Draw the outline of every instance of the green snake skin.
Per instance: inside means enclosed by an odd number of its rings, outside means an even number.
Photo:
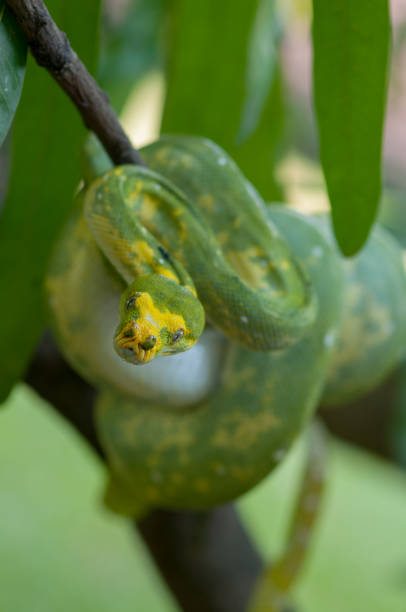
[[[64,354],[77,371],[100,390],[95,411],[98,432],[109,463],[110,479],[105,498],[110,508],[122,514],[139,515],[155,506],[178,508],[205,508],[234,499],[263,479],[282,458],[315,411],[329,374],[330,386],[334,384],[334,370],[330,366],[337,339],[344,335],[345,295],[351,282],[368,282],[357,269],[350,280],[331,240],[317,220],[310,220],[281,206],[266,206],[229,157],[207,139],[170,136],[162,138],[141,151],[149,169],[125,166],[103,172],[107,165],[99,164],[96,178],[78,195],[75,208],[55,249],[47,281],[47,293],[54,330]],[[403,269],[397,267],[399,294],[406,296]],[[154,357],[178,352],[167,359]],[[338,390],[343,385],[336,376]]]
[[[322,399],[323,406],[337,406],[356,399],[377,386],[398,364],[405,352],[406,344],[406,279],[403,253],[397,241],[382,227],[377,226],[373,230],[367,243],[359,255],[348,259],[338,258],[344,274],[343,314],[337,346],[331,363]],[[335,244],[327,215],[315,215],[311,220],[323,233],[331,244]]]
[[[151,170],[133,166],[112,169],[90,185],[86,196],[85,216],[93,238],[115,268],[128,283],[140,276],[157,272],[167,275],[178,285],[195,288],[210,323],[235,341],[252,350],[266,351],[283,347],[297,341],[314,321],[317,310],[315,295],[303,270],[266,215],[266,208],[259,196],[242,175],[232,160],[214,144],[204,139],[167,137],[143,150],[144,159]],[[173,185],[181,185],[181,191]]]

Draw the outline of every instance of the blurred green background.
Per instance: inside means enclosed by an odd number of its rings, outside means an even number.
[[[0,610],[6,612],[112,612],[175,612],[178,608],[159,577],[140,539],[127,521],[106,512],[99,503],[105,474],[100,463],[71,427],[29,389],[21,385],[12,394],[3,412],[0,433],[0,565],[1,569]],[[406,608],[406,475],[397,468],[335,440],[331,445],[328,488],[322,513],[304,571],[294,590],[294,598],[303,612],[404,612]],[[302,463],[303,446],[300,441],[280,468],[239,502],[239,508],[245,522],[266,558],[274,557],[281,549]]]
[[[246,74],[239,63],[232,64],[235,50],[243,54],[238,36],[230,36],[222,65],[233,69],[224,88],[221,73],[204,104],[192,104],[188,95],[198,98],[205,83],[197,67],[194,88],[175,85],[188,68],[190,40],[179,35],[174,59],[166,56],[164,42],[171,33],[164,14],[166,3],[161,0],[104,1],[101,60],[98,77],[116,109],[122,111],[124,125],[138,147],[158,135],[164,98],[168,96],[163,129],[177,129],[178,121],[193,133],[214,129],[210,135],[233,155],[266,198],[282,200],[304,211],[327,209],[328,203],[319,161],[311,94],[310,0],[263,1],[264,11],[278,10],[277,26],[267,33],[260,15],[250,36]],[[104,468],[73,429],[28,388],[19,384],[2,410],[0,432],[0,612],[172,612],[179,609],[159,576],[142,543],[129,522],[105,512],[100,501],[104,480]],[[302,612],[406,612],[406,474],[392,463],[335,439],[331,445],[328,491],[306,566],[292,596]],[[384,150],[386,201],[381,217],[402,240],[406,234],[404,153],[406,138],[405,104],[406,96],[406,5],[403,0],[392,0],[393,54]],[[344,437],[406,465],[406,413],[405,366],[384,391],[327,415],[330,426]],[[268,561],[281,552],[303,460],[303,448],[300,441],[282,466],[264,482],[238,502],[244,522]],[[177,2],[177,19],[195,23],[189,34],[199,60],[207,44],[205,31],[198,19],[211,19],[203,2]],[[210,47],[211,59],[220,52],[221,32],[228,14],[218,12]],[[222,7],[231,6],[247,39],[246,5],[224,0]],[[244,120],[237,143],[227,128],[241,118],[241,110]],[[23,171],[36,179],[40,172],[30,156]],[[264,50],[260,41],[271,33],[271,43]],[[245,83],[248,94],[233,105]],[[78,28],[88,36],[86,27],[73,15]],[[64,126],[69,133],[76,116]],[[183,101],[176,98],[176,92],[186,93]],[[26,145],[26,132],[21,128],[21,139]],[[5,350],[4,361],[11,359]]]

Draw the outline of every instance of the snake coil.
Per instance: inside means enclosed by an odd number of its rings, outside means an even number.
[[[322,394],[335,344],[342,327],[345,271],[331,242],[311,221],[280,206],[267,207],[227,154],[207,139],[170,136],[145,147],[142,152],[148,169],[125,166],[113,169],[101,162],[102,171],[77,197],[76,206],[56,246],[46,285],[53,326],[63,352],[72,365],[99,390],[96,411],[97,428],[109,462],[110,479],[106,494],[107,505],[118,512],[137,516],[152,506],[203,509],[236,498],[264,478],[280,460],[311,417]],[[406,296],[404,275],[399,293]],[[330,375],[330,392],[334,385],[334,376]],[[168,360],[157,357],[172,354]]]

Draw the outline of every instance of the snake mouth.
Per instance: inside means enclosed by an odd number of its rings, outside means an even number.
[[[138,365],[147,363],[153,359],[157,353],[156,342],[156,336],[149,336],[146,340],[139,342],[135,341],[134,337],[129,337],[127,333],[124,331],[115,338],[114,345],[116,352],[126,361]]]
[[[152,360],[156,353],[156,350],[152,349],[144,349],[141,343],[138,343],[134,350],[135,357],[139,363],[147,363]]]

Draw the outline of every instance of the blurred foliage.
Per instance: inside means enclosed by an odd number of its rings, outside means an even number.
[[[393,396],[391,405],[390,418],[388,426],[388,443],[392,457],[402,466],[406,468],[406,359],[400,365],[393,379]],[[379,221],[383,225],[392,233],[403,249],[406,249],[406,193],[393,190],[385,190],[379,217]]]
[[[390,450],[393,458],[406,469],[406,361],[405,359],[398,369],[393,383],[394,387],[394,395],[392,399],[392,413],[388,430]]]
[[[403,191],[399,191],[392,189],[386,189],[384,192],[378,218],[379,223],[391,232],[403,249],[406,249],[406,193]]]
[[[17,107],[20,96],[24,78],[26,61],[27,49],[26,41],[14,17],[10,11],[5,5],[4,0],[0,0],[0,145],[1,145],[7,133]]]
[[[280,48],[285,26],[282,0],[247,0],[243,2],[204,0],[136,0],[127,2],[118,18],[104,13],[98,76],[117,110],[121,111],[132,89],[151,69],[165,70],[167,93],[163,116],[163,131],[184,132],[211,137],[229,152],[267,201],[281,198],[281,190],[273,172],[287,146],[285,122],[295,120],[289,146],[313,146],[314,131],[300,101],[286,93]],[[134,551],[131,529],[120,520],[104,513],[96,502],[102,479],[101,468],[69,428],[28,390],[19,388],[6,404],[17,409],[4,414],[0,431],[0,529],[2,577],[0,609],[21,612],[36,609],[46,612],[79,608],[85,612],[145,610],[174,611],[176,607],[160,581],[138,540]],[[66,216],[80,175],[80,147],[86,133],[74,108],[44,70],[30,62],[13,132],[11,177],[4,209],[0,218],[0,274],[5,297],[0,304],[0,402],[23,372],[46,319],[42,302],[42,279],[54,239]],[[380,191],[380,160],[389,34],[387,1],[313,0],[314,16],[315,97],[323,166],[331,201],[338,240],[344,253],[353,254],[364,242],[375,217]],[[404,551],[406,488],[404,474],[366,455],[334,442],[330,490],[307,567],[293,594],[302,612],[405,611],[406,559]],[[262,552],[273,558],[283,549],[283,536],[303,458],[300,445],[276,473],[241,501],[241,511]],[[4,138],[17,105],[24,76],[25,47],[8,12],[0,0],[0,142]],[[97,68],[99,0],[46,0],[52,14],[90,70]],[[406,465],[406,370],[401,366],[392,432],[394,455]],[[404,193],[386,192],[381,219],[406,246]],[[310,0],[292,0],[293,12],[302,17],[309,14]],[[399,29],[396,52],[402,48],[406,29]]]
[[[3,411],[0,432],[0,564],[2,568],[0,596],[0,611],[5,612],[69,612],[76,610],[83,612],[174,612],[178,609],[161,580],[139,537],[130,522],[106,512],[102,507],[101,494],[105,476],[101,463],[89,448],[67,423],[26,387],[20,386],[12,393],[6,405],[12,409]]]
[[[286,100],[280,50],[286,15],[295,11],[300,15],[308,10],[308,2],[291,2],[286,11],[277,0],[250,0],[243,2],[201,0],[191,3],[186,0],[139,0],[118,4],[118,15],[106,10],[103,22],[99,78],[117,110],[121,110],[135,84],[147,73],[166,64],[167,94],[164,107],[162,131],[193,133],[209,137],[225,148],[237,162],[266,200],[281,200],[281,189],[275,178],[275,166],[286,148],[285,119],[286,109],[292,109],[292,100]],[[0,327],[0,340],[4,349],[0,362],[4,374],[0,383],[0,398],[4,398],[13,382],[21,375],[44,322],[41,298],[42,277],[52,243],[70,205],[70,196],[79,177],[79,154],[71,153],[79,149],[83,131],[75,112],[53,82],[31,63],[22,103],[16,118],[9,191],[0,223],[0,273],[8,288],[7,323]],[[385,84],[388,28],[386,0],[375,0],[372,9],[335,0],[327,5],[314,1],[315,87],[323,160],[339,242],[345,253],[353,253],[365,239],[375,212],[380,185],[379,176],[381,129]],[[48,5],[59,26],[68,32],[74,47],[89,67],[96,66],[99,0],[77,6],[82,16],[78,21],[74,4],[59,0],[51,0]],[[9,105],[9,116],[2,114],[5,126],[12,116],[13,105]],[[329,19],[336,11],[349,19]],[[28,309],[34,323],[26,327]],[[350,91],[353,103],[346,103]]]
[[[18,387],[6,403],[11,409],[3,412],[0,430],[0,562],[2,569],[2,587],[0,591],[0,609],[6,611],[69,612],[75,608],[83,612],[174,612],[178,610],[129,523],[104,511],[99,503],[105,472],[96,458],[69,425],[25,387]],[[301,612],[403,612],[406,593],[406,557],[404,549],[406,534],[406,476],[398,470],[368,454],[335,441],[332,445],[327,493],[302,575],[294,588],[293,599]],[[240,501],[239,506],[244,520],[265,558],[274,559],[283,550],[304,461],[305,446],[300,442],[275,472]]]
[[[327,3],[322,0],[313,0],[314,94],[320,141],[320,155],[330,200],[335,234],[342,253],[348,256],[355,254],[365,243],[376,215],[381,192],[381,150],[388,72],[390,25],[388,0],[331,0]]]
[[[313,422],[306,432],[306,453],[303,459],[305,466],[300,477],[300,486],[296,496],[291,513],[290,525],[286,535],[283,550],[279,558],[266,563],[253,591],[249,608],[249,612],[279,612],[290,608],[288,600],[292,587],[300,575],[303,565],[306,561],[311,544],[314,530],[319,518],[326,486],[328,452],[331,447],[330,440],[324,427],[318,422]]]
[[[406,478],[405,473],[366,453],[334,440],[331,448],[326,495],[303,571],[293,590],[292,597],[295,607],[302,612],[404,612],[406,592],[406,557],[403,537],[406,533],[405,511],[406,497]],[[275,473],[239,502],[243,516],[259,548],[269,558],[275,558],[283,549],[289,527],[290,513],[303,466],[304,447],[298,444]]]
[[[257,10],[248,43],[247,52],[246,79],[245,95],[239,132],[236,140],[240,144],[249,138],[257,128],[271,90],[276,79],[279,55],[278,48],[282,32],[281,24],[274,0],[265,0],[260,2]]]
[[[151,70],[162,66],[163,58],[164,0],[134,0],[125,4],[124,11],[115,19],[108,11],[104,11],[102,23],[99,67],[98,78],[101,85],[108,93],[112,104],[116,111],[121,111],[128,96],[141,77]]]
[[[283,107],[278,45],[280,36],[280,27],[272,0],[252,0],[236,3],[231,0],[226,0],[220,4],[214,0],[201,0],[191,3],[186,0],[178,0],[170,5],[169,46],[167,94],[163,114],[162,131],[194,134],[211,138],[229,153],[265,198],[270,200],[280,198],[280,190],[275,183],[273,171],[283,125]],[[267,49],[268,56],[264,66],[263,50],[260,54],[258,49]]]
[[[23,374],[24,370],[46,321],[43,300],[43,279],[54,239],[61,227],[72,204],[72,196],[80,177],[80,149],[86,133],[81,119],[70,101],[46,71],[37,66],[31,58],[28,65],[22,98],[16,114],[12,138],[11,172],[7,195],[0,218],[0,275],[2,286],[8,288],[0,305],[0,402],[6,397],[12,386]],[[73,46],[90,69],[96,66],[100,0],[50,0],[47,5],[60,28],[69,32]]]

